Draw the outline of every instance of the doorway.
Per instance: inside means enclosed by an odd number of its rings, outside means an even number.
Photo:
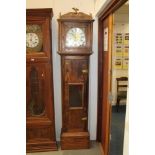
[[[128,71],[129,51],[129,3],[126,3],[123,5],[113,13],[113,30],[112,37],[113,35],[112,52],[112,74],[111,78],[112,82],[111,88],[112,92],[112,99],[111,118],[110,123],[111,121],[110,134],[110,140],[109,155],[123,155],[123,148],[124,136],[125,122],[127,94],[128,78]]]
[[[129,39],[129,35],[128,26],[129,22],[128,19],[129,13],[129,9],[125,9],[122,7],[128,8],[129,6],[127,0],[115,0],[110,2],[100,15],[99,20],[99,38],[98,45],[99,49],[98,54],[98,116],[97,135],[97,139],[101,144],[104,154],[105,155],[123,155],[123,140],[120,140],[121,139],[124,139],[124,129],[122,126],[124,126],[124,122],[126,105],[126,97],[119,99],[119,102],[117,102],[118,91],[117,88],[117,78],[124,77],[128,79],[128,57],[129,45],[128,47]],[[113,125],[118,123],[118,130],[119,128],[123,129],[122,131],[117,132],[117,126]],[[120,139],[119,147],[114,144],[117,144]],[[124,11],[128,12],[124,18],[125,12]],[[121,132],[121,137],[117,134]],[[119,149],[119,153],[115,151]],[[128,83],[128,80],[124,82]],[[126,83],[122,85],[127,85]],[[121,118],[120,120],[117,118]],[[121,123],[119,122],[121,119]]]

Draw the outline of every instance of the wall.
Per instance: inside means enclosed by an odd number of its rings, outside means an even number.
[[[105,7],[111,0],[95,0],[94,11],[94,16],[98,16]]]
[[[55,0],[26,0],[26,8],[52,8],[53,6],[53,1]]]
[[[73,0],[37,0],[37,1],[27,0],[26,3],[26,7],[29,8],[53,8],[54,18],[53,16],[52,23],[52,43],[53,65],[54,85],[54,96],[55,112],[56,132],[56,136],[57,140],[60,140],[60,135],[62,123],[61,102],[61,83],[60,62],[60,57],[57,53],[58,45],[58,28],[57,19],[59,16],[60,11],[62,13],[60,14],[68,13],[66,12],[72,11],[72,7],[76,7],[80,9],[80,11],[84,12],[89,14],[94,12],[94,0],[77,0],[79,1]],[[93,43],[93,50],[94,52],[90,58],[90,74],[89,101],[89,125],[90,137],[91,141],[96,139],[97,109],[97,22],[98,21],[94,22],[94,27],[93,38],[94,36]]]

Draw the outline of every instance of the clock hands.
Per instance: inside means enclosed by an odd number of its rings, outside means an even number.
[[[86,42],[85,35],[84,31],[80,28],[76,27],[77,28],[72,28],[67,32],[66,39],[66,46],[69,47],[74,47],[85,46]]]

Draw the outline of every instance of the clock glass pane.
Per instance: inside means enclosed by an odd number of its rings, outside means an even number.
[[[39,43],[39,39],[36,33],[27,33],[26,36],[26,46],[32,48],[36,47]]]
[[[82,97],[83,89],[83,85],[79,84],[80,85],[76,85],[72,84],[73,85],[69,85],[69,103],[70,107],[81,107],[82,106],[83,96]]]
[[[42,29],[41,25],[33,24],[31,25],[26,25],[26,51],[29,52],[38,52],[42,51],[43,45],[43,40]]]
[[[44,94],[44,90],[43,88],[44,86],[42,81],[39,77],[39,74],[36,68],[34,67],[31,68],[30,77],[30,84],[31,96],[30,94],[31,98],[29,104],[29,112],[30,116],[38,116],[43,114],[45,109],[45,106],[43,98]]]
[[[65,45],[68,47],[82,47],[86,45],[86,39],[84,29],[80,28],[71,28],[67,33],[66,37],[66,41]]]

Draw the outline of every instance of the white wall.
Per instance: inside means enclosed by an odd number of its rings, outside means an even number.
[[[57,53],[58,47],[58,26],[57,19],[59,16],[60,11],[63,14],[72,11],[72,7],[77,7],[81,11],[89,14],[90,13],[94,13],[94,0],[36,0],[38,1],[32,0],[27,0],[26,3],[27,1],[26,7],[29,8],[53,8],[54,18],[53,16],[52,23],[52,44],[53,66],[54,86],[54,94],[55,114],[56,132],[56,136],[57,140],[60,140],[60,135],[62,123],[61,102],[61,82],[60,63],[60,57]],[[90,58],[90,80],[89,85],[90,83],[89,92],[89,123],[90,139],[95,141],[96,137],[96,133],[97,115],[97,31],[98,33],[97,26],[97,21],[95,21],[93,31],[94,29],[93,35],[94,39],[93,40],[93,50],[94,52]]]
[[[97,92],[98,78],[97,73],[98,75],[98,32],[98,18],[95,18],[94,24],[93,27],[93,52],[94,52],[90,57],[90,70],[89,93],[89,125],[90,137],[92,140],[96,140],[96,136],[97,122]]]
[[[55,0],[26,0],[26,8],[52,8],[53,6],[53,1]]]
[[[111,0],[95,0],[94,11],[94,16],[98,16],[105,7]]]

